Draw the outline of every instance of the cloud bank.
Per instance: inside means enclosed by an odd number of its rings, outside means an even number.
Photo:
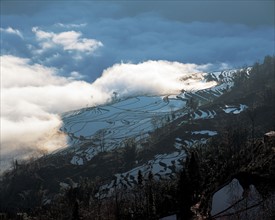
[[[188,90],[198,90],[216,85],[212,82],[203,82],[204,78],[202,72],[209,68],[210,64],[206,65],[186,64],[176,62],[172,62],[160,60],[161,61],[149,61],[137,64],[125,63],[117,64],[105,70],[100,78],[93,83],[93,87],[94,87],[106,94],[111,94],[116,91],[120,97],[136,95],[160,95],[178,93],[183,89]]]
[[[105,70],[100,78],[93,83],[78,80],[74,80],[80,75],[74,72],[71,77],[58,76],[58,70],[54,68],[45,67],[39,64],[33,64],[30,60],[8,55],[1,56],[2,77],[1,110],[1,135],[2,157],[7,160],[18,157],[26,156],[38,150],[43,150],[52,151],[66,146],[66,136],[59,131],[62,121],[60,117],[60,113],[89,106],[93,106],[103,104],[112,100],[113,92],[117,92],[118,96],[122,98],[134,95],[160,95],[172,93],[178,93],[182,89],[201,89],[207,87],[214,86],[211,82],[207,83],[203,82],[203,71],[208,68],[209,64],[205,65],[185,64],[177,62],[159,61],[149,61],[137,64],[125,63],[117,64]]]
[[[29,3],[27,8],[24,3],[3,2],[2,29],[10,28],[20,31],[24,38],[20,38],[16,35],[3,32],[2,54],[10,54],[22,57],[28,57],[35,63],[39,63],[45,66],[58,68],[63,76],[68,76],[75,71],[85,75],[87,80],[92,81],[96,80],[105,69],[121,61],[137,63],[149,60],[164,60],[202,64],[207,63],[212,63],[214,68],[219,68],[221,63],[226,63],[231,67],[239,67],[252,64],[268,54],[274,54],[274,3],[270,1],[250,1],[234,2],[224,1],[220,2],[214,1],[212,3],[200,1],[196,2],[157,2],[152,1],[146,2],[119,2],[115,1],[107,2],[94,1],[78,2],[72,1]]]

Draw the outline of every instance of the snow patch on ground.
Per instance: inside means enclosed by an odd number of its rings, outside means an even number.
[[[181,143],[177,143],[177,141],[174,145],[175,148],[179,150],[182,149],[182,144]]]
[[[228,106],[227,104],[223,110],[225,113],[230,114],[228,113],[234,114],[238,114],[242,112],[243,111],[248,108],[248,106],[241,104],[237,107],[235,106]]]
[[[115,179],[110,182],[110,183],[105,185],[101,187],[101,190],[106,191],[107,196],[110,189],[111,190],[114,186],[119,187],[127,187],[125,188],[131,187],[137,184],[137,178],[139,170],[145,178],[148,178],[149,171],[153,174],[155,179],[161,179],[174,178],[175,172],[182,168],[183,163],[186,159],[186,155],[185,151],[181,150],[182,151],[178,151],[168,154],[161,154],[155,155],[154,159],[150,160],[144,164],[134,168],[126,172],[117,174],[115,175]]]
[[[196,120],[201,119],[210,119],[215,117],[216,116],[216,112],[214,110],[210,111],[211,110],[204,111],[200,110],[194,113],[194,117],[192,117]]]
[[[217,131],[203,130],[199,131],[194,131],[190,133],[193,134],[203,134],[203,135],[207,134],[209,136],[214,136],[218,134]]]
[[[83,165],[84,163],[83,164],[83,159],[81,157],[77,156],[73,156],[73,157],[70,162],[72,163],[70,164],[79,165]]]
[[[184,140],[184,142],[187,147],[191,147],[196,144],[204,144],[208,141],[207,140],[206,138],[202,138],[198,140],[191,139],[189,140]]]

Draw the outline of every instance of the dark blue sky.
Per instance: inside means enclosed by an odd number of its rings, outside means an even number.
[[[58,68],[60,74],[69,76],[73,71],[85,76],[87,81],[93,81],[101,74],[103,70],[117,63],[124,62],[138,63],[149,60],[164,60],[201,64],[212,63],[212,68],[229,67],[238,67],[251,64],[269,54],[274,55],[274,1],[255,1],[250,1],[124,1],[1,1],[1,53],[30,59],[35,63],[39,63],[45,66]],[[89,48],[86,51],[83,47]]]

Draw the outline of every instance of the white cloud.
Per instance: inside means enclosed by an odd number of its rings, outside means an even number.
[[[66,28],[78,28],[87,26],[87,23],[73,24],[74,23],[70,24],[56,23],[55,26]]]
[[[86,78],[85,77],[85,76],[76,71],[74,71],[70,73],[70,75],[69,79],[74,80],[78,80]]]
[[[14,29],[10,27],[9,27],[5,29],[4,28],[0,28],[0,31],[5,33],[12,34],[16,35],[23,39],[23,35],[22,34],[18,29]]]
[[[30,154],[40,149],[46,149],[50,151],[66,146],[66,136],[59,131],[62,121],[59,115],[60,113],[89,106],[99,105],[107,102],[111,100],[113,92],[116,91],[120,97],[125,97],[133,95],[162,95],[170,93],[178,93],[182,89],[199,89],[213,85],[213,83],[205,83],[203,80],[203,74],[196,72],[205,70],[209,65],[200,66],[193,64],[184,64],[176,62],[160,61],[149,61],[137,64],[118,64],[105,70],[100,78],[91,84],[84,81],[75,81],[83,76],[77,72],[72,72],[70,77],[62,77],[57,75],[57,70],[36,64],[31,64],[30,60],[6,55],[1,57],[1,64],[2,68],[1,73],[1,137],[2,155],[4,159]]]
[[[81,52],[92,53],[98,48],[103,46],[102,42],[95,40],[96,39],[81,38],[82,34],[81,32],[71,31],[62,32],[57,34],[53,32],[46,32],[41,30],[37,27],[32,28],[32,30],[35,34],[37,39],[41,44],[42,48],[45,49],[50,48],[56,46],[61,46],[65,50],[79,51]]]
[[[214,82],[209,82],[207,83],[203,81],[203,74],[198,72],[205,71],[210,65],[185,64],[177,62],[159,61],[148,61],[137,64],[125,63],[117,64],[105,70],[102,76],[93,83],[95,87],[106,93],[111,93],[114,91],[118,92],[120,96],[123,96],[136,94],[143,95],[141,94],[159,95],[173,93],[179,93],[182,89],[189,90],[198,90],[213,86]]]
[[[67,81],[64,78],[56,76],[54,68],[47,68],[43,66],[38,64],[32,65],[26,65],[29,61],[28,59],[24,59],[11,56],[1,56],[1,69],[2,79],[1,86],[2,88],[21,87],[25,87],[29,86],[36,87],[47,85],[63,84]]]

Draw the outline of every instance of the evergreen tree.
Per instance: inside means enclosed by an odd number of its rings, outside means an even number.
[[[186,170],[183,170],[180,174],[180,176],[178,186],[178,197],[179,211],[179,215],[180,219],[187,219],[185,220],[191,219],[192,215],[192,213],[190,209],[192,205],[192,195],[193,195],[191,183],[190,178],[189,178],[187,173]]]
[[[143,185],[143,177],[140,169],[138,172],[138,185],[141,186]]]
[[[79,214],[79,206],[78,201],[75,201],[74,208],[73,209],[72,220],[79,220],[80,219]]]
[[[195,203],[198,197],[198,193],[200,189],[201,181],[201,176],[200,171],[198,158],[197,154],[193,151],[191,154],[191,155],[188,165],[187,163],[187,167],[188,177],[191,184],[191,190],[193,193],[192,198],[192,202]]]

